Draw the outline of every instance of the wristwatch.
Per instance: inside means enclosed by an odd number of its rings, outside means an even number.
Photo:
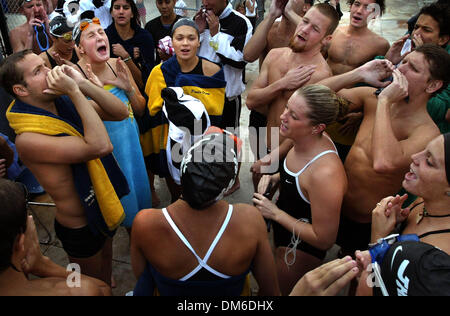
[[[376,262],[381,265],[383,261],[385,255],[392,245],[397,242],[406,241],[419,241],[418,235],[414,234],[407,234],[405,235],[393,234],[383,238],[378,239],[376,243],[369,244],[369,250],[372,259],[372,263]]]

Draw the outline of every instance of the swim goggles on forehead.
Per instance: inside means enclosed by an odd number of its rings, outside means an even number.
[[[92,23],[96,24],[101,25],[99,18],[95,17],[92,19],[83,19],[80,23],[79,27],[81,31],[83,31],[88,28],[88,26]]]

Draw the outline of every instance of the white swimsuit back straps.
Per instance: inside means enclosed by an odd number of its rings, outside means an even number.
[[[304,195],[301,189],[299,181],[299,176],[315,161],[321,157],[325,155],[330,153],[334,153],[339,156],[339,155],[333,141],[332,142],[331,138],[326,135],[323,135],[328,138],[333,145],[335,149],[334,151],[332,150],[327,150],[322,152],[317,155],[306,164],[299,172],[295,173],[291,172],[287,167],[286,158],[284,161],[283,167],[288,174],[294,177],[295,177],[297,189],[298,192],[302,198],[306,203],[310,204],[310,202]]]
[[[168,213],[166,208],[162,209],[164,215],[166,219],[179,238],[194,255],[198,259],[199,264],[196,268],[182,278],[178,279],[181,281],[186,281],[198,272],[202,267],[206,269],[210,272],[220,277],[225,279],[230,277],[215,270],[206,264],[215,247],[219,241],[223,234],[228,224],[233,212],[233,207],[230,203],[226,217],[219,231],[206,254],[203,259],[198,256],[188,241],[178,228]]]

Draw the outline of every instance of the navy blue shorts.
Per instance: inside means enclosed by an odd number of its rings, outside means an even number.
[[[88,225],[83,227],[74,229],[68,228],[63,226],[55,220],[54,226],[56,235],[61,242],[62,242],[63,248],[70,257],[75,258],[88,258],[96,255],[99,251],[103,249],[107,237],[101,234],[97,235],[92,232]]]

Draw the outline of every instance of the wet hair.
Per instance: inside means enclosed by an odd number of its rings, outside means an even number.
[[[424,55],[425,58],[429,64],[429,69],[431,80],[440,80],[444,82],[441,88],[432,95],[438,94],[447,88],[447,87],[450,82],[450,71],[449,73],[450,65],[450,56],[447,51],[443,48],[435,44],[428,43],[416,48],[415,52],[418,52]]]
[[[439,36],[443,36],[448,35],[450,36],[450,22],[449,24],[450,16],[450,5],[434,3],[430,5],[423,7],[419,13],[419,16],[423,14],[431,17],[438,23],[439,27]]]
[[[327,126],[335,122],[339,113],[339,100],[334,91],[325,86],[321,85],[308,85],[297,90],[298,95],[302,96],[305,100],[308,108],[306,115],[311,122],[313,126],[320,124],[324,124]]]
[[[174,33],[177,28],[183,26],[188,26],[192,27],[196,30],[199,40],[200,38],[200,33],[199,29],[197,25],[193,20],[186,18],[180,18],[173,26],[171,32],[171,37],[173,38]]]
[[[132,0],[125,0],[130,6],[133,16],[133,17],[130,22],[131,24],[131,28],[135,30],[140,24],[140,15],[138,11],[137,7],[134,1]],[[111,14],[113,10],[114,3],[119,0],[113,0],[111,1],[110,14]]]
[[[17,63],[23,60],[29,54],[33,53],[31,49],[21,51],[17,52],[11,55],[5,59],[0,63],[0,85],[4,87],[4,88],[11,96],[15,97],[13,90],[13,86],[16,84],[21,84],[26,86],[26,82],[24,80],[23,70],[17,67]]]
[[[374,2],[380,6],[380,16],[382,16],[382,15],[385,11],[386,7],[385,2],[385,0],[377,0]],[[354,0],[348,0],[347,3],[349,6],[354,5],[352,4],[356,1]]]
[[[13,252],[13,247],[18,235],[25,232],[27,219],[26,202],[26,197],[23,185],[11,181],[6,179],[0,178],[0,260],[0,273],[11,266],[11,259]]]
[[[325,36],[327,36],[333,34],[339,23],[340,18],[338,13],[335,8],[331,5],[326,3],[319,3],[315,5],[311,8],[317,8],[319,11],[321,13],[330,19],[330,24],[326,32]]]

